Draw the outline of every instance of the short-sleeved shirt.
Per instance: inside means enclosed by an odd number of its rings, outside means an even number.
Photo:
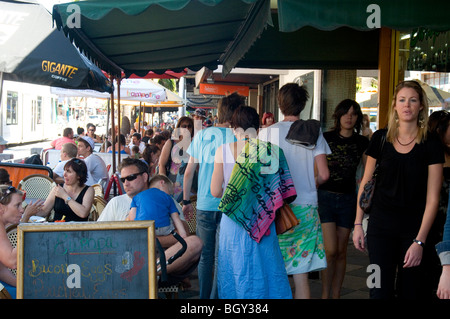
[[[136,207],[136,215],[135,220],[155,220],[155,227],[159,228],[160,227],[170,226],[170,215],[175,212],[178,213],[178,210],[171,196],[164,192],[156,188],[150,188],[134,196],[131,202],[131,208]]]
[[[106,180],[108,177],[108,173],[106,165],[102,158],[94,154],[92,154],[87,157],[84,160],[86,164],[88,171],[88,179],[86,183],[86,185],[92,186],[93,185],[99,183],[100,180]]]
[[[211,195],[210,187],[212,175],[214,168],[214,160],[216,151],[219,146],[236,141],[234,134],[230,128],[216,127],[209,127],[200,131],[195,135],[193,140],[190,144],[187,152],[199,164],[198,182],[197,201],[197,209],[208,211],[218,211],[218,206],[220,202],[221,198],[216,198]]]
[[[54,173],[61,177],[63,177],[64,171],[64,167],[68,160],[64,160],[66,161],[62,161],[58,162],[58,163],[53,170]]]
[[[56,149],[57,150],[61,150],[63,144],[68,143],[76,144],[74,140],[75,139],[72,139],[64,136],[52,141],[50,145]]]
[[[127,215],[130,210],[130,205],[132,200],[133,199],[126,194],[113,197],[110,199],[100,215],[97,221],[122,221],[126,220]]]
[[[259,133],[259,139],[265,141],[269,141],[273,144],[277,145],[282,149],[287,160],[297,193],[297,197],[292,204],[301,205],[311,205],[318,206],[317,191],[315,182],[314,169],[315,157],[324,154],[330,154],[331,150],[323,136],[322,132],[320,132],[314,149],[308,149],[298,145],[294,145],[285,140],[291,126],[295,122],[282,121],[265,128],[261,129]]]
[[[328,181],[320,186],[319,189],[340,193],[351,193],[356,191],[356,172],[363,154],[367,148],[369,143],[369,139],[356,133],[347,138],[341,136],[337,131],[330,131],[323,134],[332,152],[327,158],[330,175]]]
[[[428,134],[427,139],[420,144],[416,143],[410,152],[403,154],[396,151],[392,143],[386,140],[380,154],[382,135],[387,133],[385,129],[376,131],[373,135],[365,154],[379,160],[379,167],[373,200],[373,204],[370,215],[370,222],[374,223],[383,229],[397,232],[417,232],[422,220],[426,204],[428,173],[429,165],[444,163],[445,159],[443,146],[438,138],[434,135]]]

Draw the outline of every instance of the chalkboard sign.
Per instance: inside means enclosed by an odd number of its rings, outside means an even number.
[[[154,225],[153,221],[131,221],[129,222],[98,222],[23,224],[18,225],[18,263],[17,274],[18,278],[17,297],[25,299],[129,299],[156,298],[156,273]]]

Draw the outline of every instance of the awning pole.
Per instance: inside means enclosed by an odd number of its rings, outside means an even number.
[[[139,104],[138,117],[138,128],[137,132],[140,133],[141,133],[141,111],[142,103],[140,100]]]
[[[114,144],[115,136],[115,121],[114,116],[115,118],[114,105],[114,89],[111,93],[111,125],[112,145],[112,174],[115,174],[116,170],[115,143]],[[114,77],[115,76],[111,75],[110,76],[111,83],[114,83]],[[114,195],[116,195],[115,190],[114,191]]]
[[[119,165],[121,161],[120,148],[121,150],[120,140],[119,135],[120,137],[120,124],[121,120],[120,101],[120,90],[121,78],[117,80],[118,86],[118,130],[117,134],[118,148],[117,153],[118,151],[118,155],[117,157]],[[115,158],[115,153],[113,150],[113,155]],[[114,128],[114,133],[115,131],[115,126]],[[115,132],[114,134],[116,134]],[[114,141],[113,142],[114,144]]]

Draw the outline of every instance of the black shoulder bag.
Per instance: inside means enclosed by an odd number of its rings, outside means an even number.
[[[371,179],[365,184],[359,200],[359,205],[364,212],[364,213],[369,214],[372,204],[372,200],[376,182],[377,175],[379,170],[379,166],[384,145],[386,138],[386,134],[383,134],[382,137],[379,155],[377,160],[376,163],[375,169]]]

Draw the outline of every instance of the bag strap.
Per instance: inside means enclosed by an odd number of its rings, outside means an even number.
[[[378,173],[379,167],[380,161],[381,163],[382,152],[384,148],[384,146],[386,139],[386,133],[387,132],[383,133],[381,139],[379,155],[376,161],[375,170],[373,175],[376,176]]]

